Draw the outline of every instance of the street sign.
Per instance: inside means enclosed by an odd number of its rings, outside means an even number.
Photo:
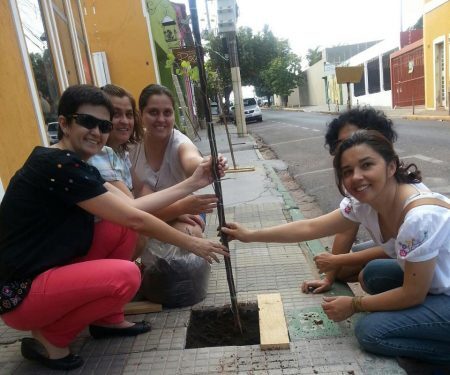
[[[336,76],[337,82],[338,84],[347,83],[356,83],[360,82],[364,70],[364,66],[358,66],[354,67],[336,67],[335,72],[336,70]]]
[[[335,75],[335,68],[336,68],[334,64],[331,64],[327,62],[324,62],[324,74],[327,76],[331,75]]]

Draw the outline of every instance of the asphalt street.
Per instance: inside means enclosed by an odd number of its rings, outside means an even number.
[[[336,188],[332,166],[332,158],[324,147],[324,137],[327,125],[334,117],[327,114],[308,112],[278,111],[265,110],[263,114],[263,122],[247,124],[247,129],[252,135],[260,137],[276,154],[278,158],[284,161],[287,165],[291,175],[305,192],[314,198],[324,213],[336,209],[342,198]],[[395,128],[399,136],[395,147],[401,159],[408,163],[415,163],[422,172],[424,183],[433,190],[450,196],[450,122],[435,121],[406,120],[398,118],[393,118]]]

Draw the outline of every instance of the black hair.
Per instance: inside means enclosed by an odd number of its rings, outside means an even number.
[[[85,104],[88,104],[96,106],[103,106],[110,112],[110,120],[112,119],[114,112],[113,106],[107,95],[99,88],[92,85],[82,84],[80,85],[74,85],[67,88],[63,93],[59,101],[58,108],[58,116],[62,116],[67,117],[76,113],[79,107]],[[62,129],[58,126],[58,139],[63,139],[63,134]]]
[[[392,142],[379,132],[372,130],[359,130],[351,136],[343,141],[337,149],[333,162],[337,187],[342,195],[346,196],[345,190],[343,184],[342,177],[341,162],[342,156],[345,151],[355,146],[364,144],[369,146],[385,160],[386,164],[388,164],[394,161],[396,166],[396,170],[394,176],[398,183],[420,183],[422,180],[421,174],[416,165],[412,163],[407,165],[400,161],[398,156],[394,150]]]
[[[150,84],[143,89],[139,97],[139,110],[142,112],[146,105],[150,97],[154,95],[164,95],[168,96],[171,101],[173,109],[175,109],[175,100],[173,96],[171,91],[166,87],[158,84]]]
[[[397,133],[393,128],[393,124],[392,120],[388,119],[384,113],[371,107],[367,106],[362,108],[355,108],[347,111],[335,118],[327,125],[327,129],[325,137],[325,147],[327,147],[331,155],[335,153],[339,142],[338,138],[340,130],[346,125],[354,125],[360,129],[375,130],[379,132],[393,144],[397,139]]]

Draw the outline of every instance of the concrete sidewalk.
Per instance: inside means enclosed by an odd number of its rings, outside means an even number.
[[[334,323],[328,320],[320,307],[322,296],[302,294],[299,287],[303,280],[318,276],[308,260],[312,253],[324,251],[319,241],[297,244],[246,244],[235,242],[230,245],[231,257],[239,303],[256,303],[256,294],[276,292],[281,294],[290,337],[290,349],[282,350],[262,351],[258,345],[217,347],[194,349],[185,349],[186,335],[192,311],[210,308],[219,308],[230,304],[224,262],[212,266],[207,296],[205,300],[189,308],[175,309],[166,309],[158,313],[130,317],[135,321],[146,319],[152,323],[152,331],[134,338],[121,338],[106,340],[94,340],[85,331],[73,345],[73,350],[81,354],[85,361],[83,368],[70,372],[74,374],[225,374],[369,374],[405,374],[394,359],[372,355],[364,352],[360,349],[353,333],[353,327],[358,315],[341,323]],[[251,137],[237,138],[235,126],[230,126],[236,159],[239,167],[255,167],[255,172],[228,173],[222,182],[227,221],[238,221],[253,228],[278,224],[302,218],[302,207],[296,204],[282,185],[275,171],[285,169],[284,163],[278,160],[264,160]],[[0,374],[42,374],[55,373],[23,359],[20,353],[20,339],[30,333],[13,330],[0,324]],[[231,159],[224,126],[215,125],[218,150]],[[217,218],[215,213],[208,216],[206,233],[209,238],[216,238]],[[201,139],[196,142],[203,154],[209,154],[209,147],[205,132],[201,131]],[[352,293],[345,287],[336,287],[329,295]]]
[[[403,107],[395,108],[380,106],[373,107],[382,110],[389,118],[399,118],[411,120],[421,120],[428,121],[426,120],[442,121],[450,121],[450,115],[449,111],[444,109],[432,110],[427,109],[423,106],[407,107]],[[328,105],[307,106],[301,107],[277,107],[273,106],[268,110],[280,110],[304,112],[315,112],[335,115],[346,111],[347,109],[346,105],[341,105],[337,106],[333,104]]]

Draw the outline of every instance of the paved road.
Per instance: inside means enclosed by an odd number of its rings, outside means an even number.
[[[334,116],[316,113],[280,111],[268,111],[263,112],[264,122],[248,125],[248,131],[254,135],[261,137],[267,145],[271,147],[278,157],[286,162],[292,175],[305,192],[315,198],[323,212],[328,212],[338,207],[341,197],[335,185],[331,157],[323,146],[326,125]],[[413,121],[398,119],[394,119],[395,128],[400,136],[396,144],[396,149],[401,159],[414,163],[422,170],[424,182],[433,190],[450,196],[450,123],[435,121]]]

